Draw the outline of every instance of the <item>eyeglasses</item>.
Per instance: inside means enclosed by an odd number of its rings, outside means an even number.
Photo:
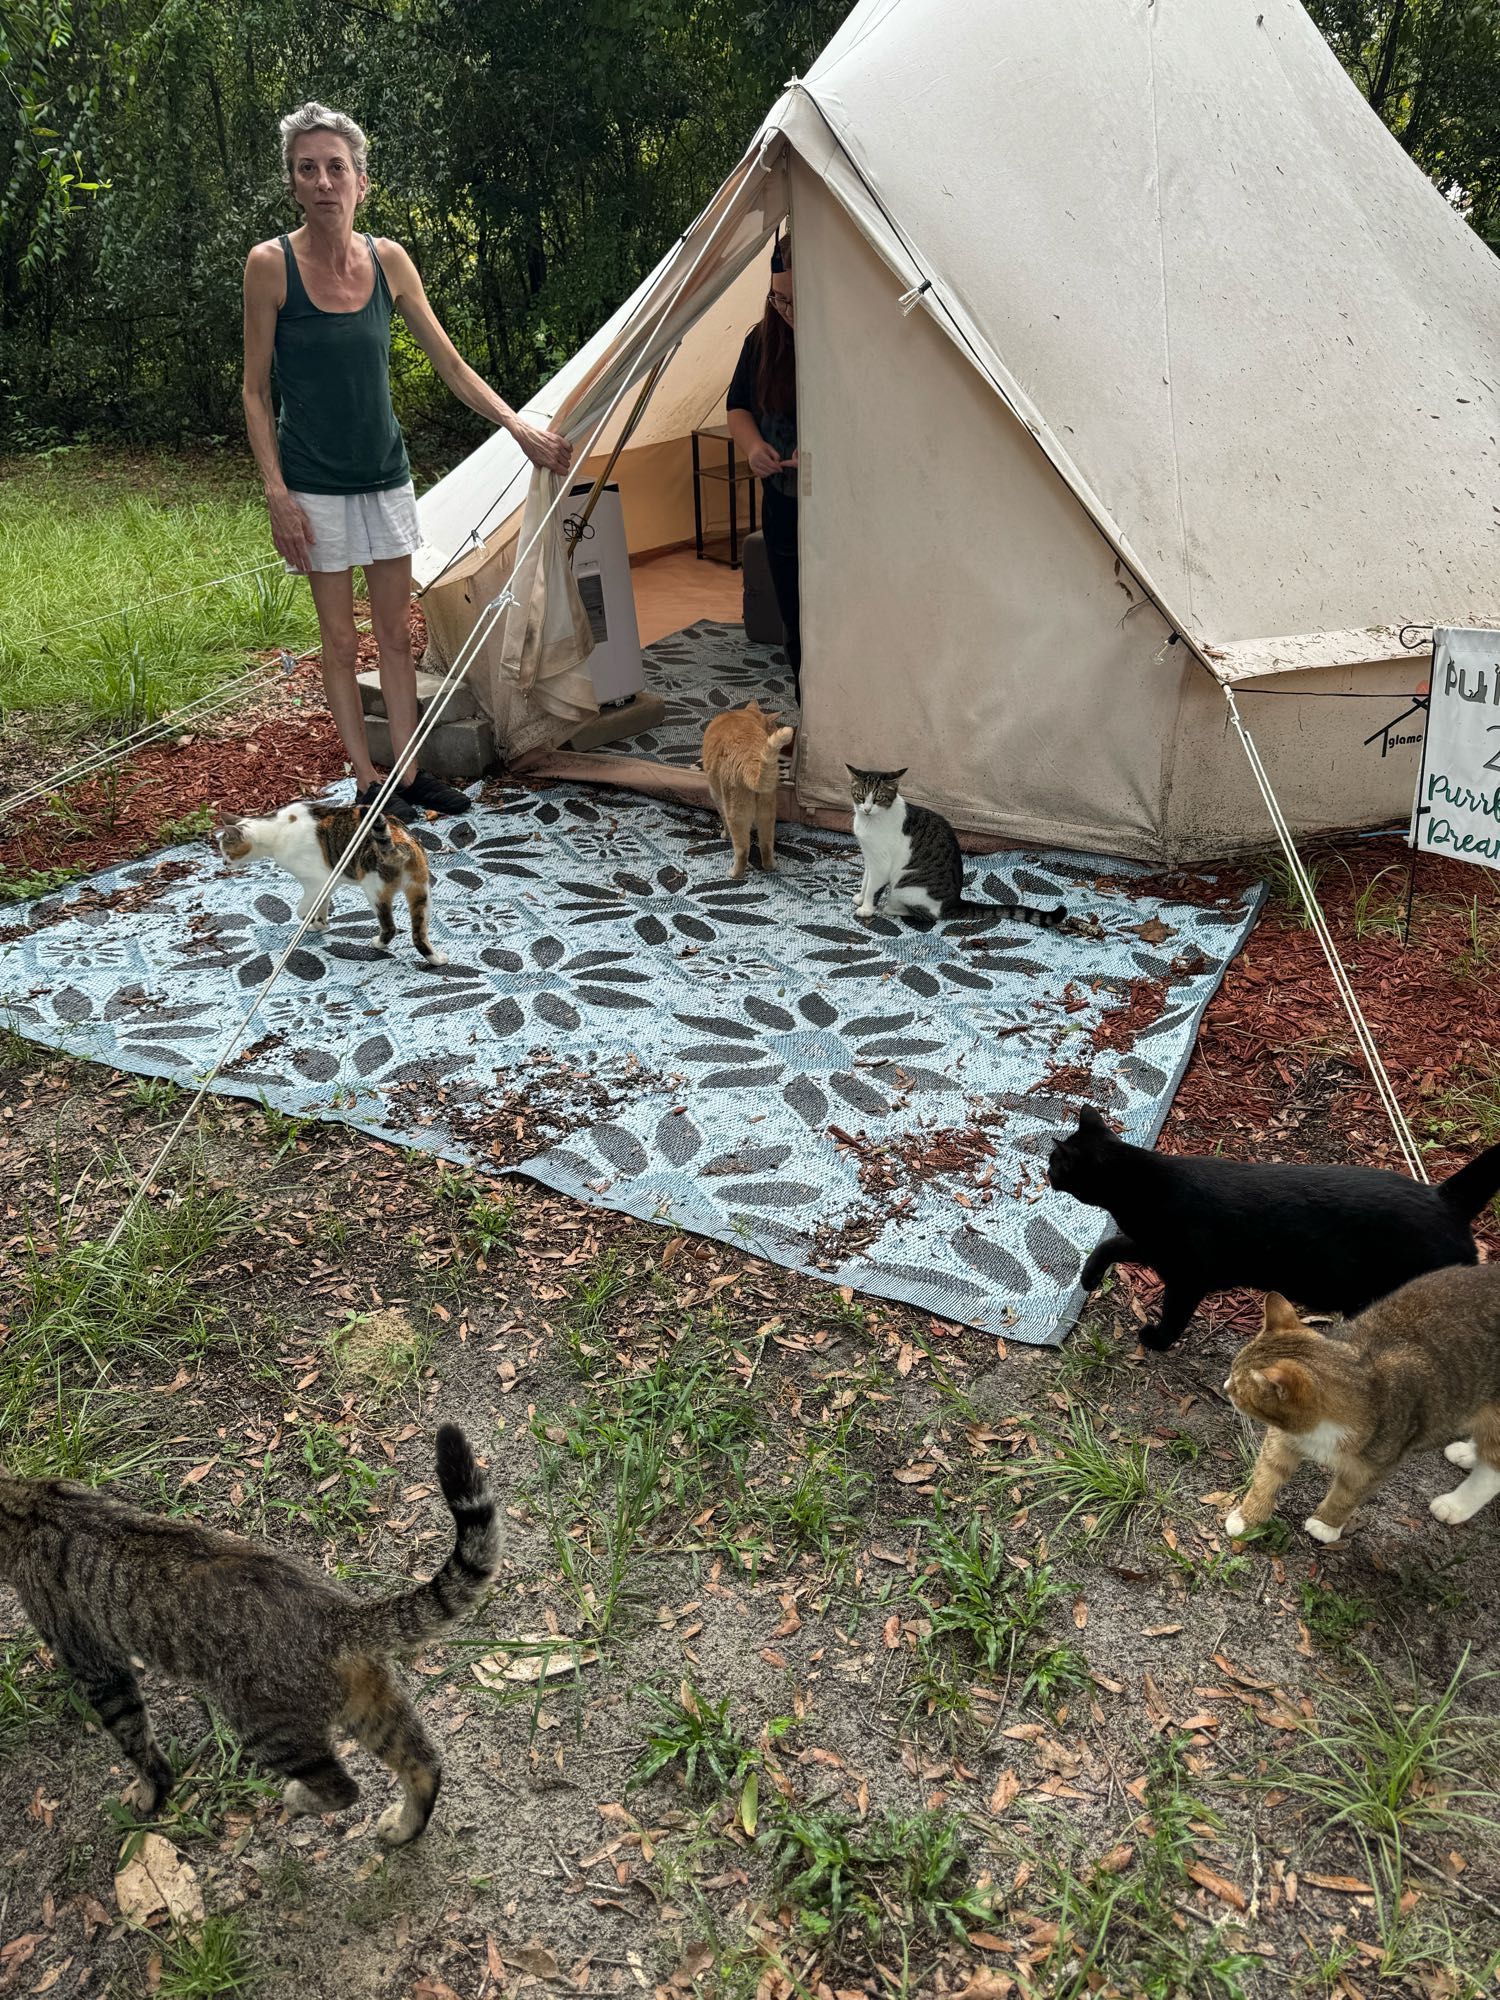
[[[767,304],[785,317],[791,316],[794,303],[792,297],[772,290],[767,293]]]

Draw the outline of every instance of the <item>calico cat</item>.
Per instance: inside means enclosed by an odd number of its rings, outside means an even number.
[[[446,964],[446,955],[432,946],[428,932],[429,866],[422,847],[399,822],[379,814],[371,821],[364,806],[300,801],[266,817],[232,820],[214,835],[218,849],[232,868],[262,857],[273,859],[296,878],[304,891],[295,913],[299,921],[315,911],[312,929],[325,927],[333,894],[326,887],[333,867],[350,843],[357,843],[340,883],[359,886],[378,915],[380,948],[388,950],[396,930],[391,908],[398,888],[406,897],[415,947],[431,964]]]
[[[1500,1492],[1500,1266],[1456,1266],[1423,1275],[1381,1300],[1329,1339],[1300,1321],[1292,1307],[1275,1292],[1265,1300],[1263,1332],[1237,1354],[1224,1388],[1238,1409],[1269,1427],[1247,1491],[1224,1525],[1232,1537],[1270,1518],[1280,1489],[1306,1459],[1324,1465],[1334,1473],[1329,1492],[1303,1526],[1318,1542],[1335,1543],[1357,1507],[1411,1450],[1444,1445],[1447,1459],[1469,1472],[1466,1480],[1429,1501],[1431,1514],[1447,1524],[1465,1522]]]
[[[290,1812],[339,1812],[355,1800],[359,1788],[333,1751],[333,1731],[344,1728],[399,1777],[404,1797],[379,1820],[379,1838],[401,1846],[425,1830],[441,1784],[441,1760],[385,1656],[413,1651],[475,1604],[499,1564],[495,1508],[462,1430],[444,1424],[436,1437],[437,1476],[457,1529],[454,1552],[431,1580],[399,1595],[363,1602],[292,1556],[179,1518],[157,1518],[74,1482],[0,1477],[0,1574],[61,1664],[79,1681],[102,1722],[140,1774],[126,1801],[154,1814],[171,1788],[172,1770],[153,1735],[135,1670],[145,1664],[201,1685],[257,1762],[288,1780],[284,1801]]]
[[[1053,1187],[1087,1205],[1107,1209],[1122,1233],[1106,1239],[1086,1261],[1079,1282],[1092,1292],[1115,1262],[1141,1263],[1158,1273],[1166,1286],[1158,1323],[1139,1329],[1141,1344],[1160,1352],[1175,1344],[1206,1294],[1236,1287],[1285,1293],[1309,1309],[1352,1316],[1425,1271],[1477,1262],[1470,1224],[1500,1189],[1500,1145],[1494,1145],[1438,1186],[1422,1185],[1398,1173],[1360,1167],[1248,1163],[1213,1157],[1163,1155],[1123,1142],[1092,1106],[1080,1109],[1077,1131],[1052,1146],[1048,1173]]]
[[[868,771],[845,765],[850,775],[854,830],[864,861],[863,880],[853,913],[864,920],[876,915],[919,914],[952,920],[1006,919],[1054,930],[1066,920],[1067,910],[1062,904],[1049,911],[1022,904],[991,904],[964,899],[962,854],[953,827],[938,813],[906,802],[898,788],[906,767],[894,772]]]
[[[779,755],[791,742],[795,731],[774,714],[763,712],[754,698],[745,707],[713,716],[705,730],[700,762],[733,850],[732,882],[745,879],[752,827],[757,837],[762,870],[775,870],[774,843]]]

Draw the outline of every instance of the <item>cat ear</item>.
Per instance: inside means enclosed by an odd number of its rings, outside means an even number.
[[[1251,1370],[1252,1380],[1262,1389],[1270,1393],[1279,1402],[1303,1401],[1310,1388],[1310,1379],[1306,1370],[1296,1362],[1282,1361],[1271,1364],[1265,1370]]]
[[[1101,1113],[1092,1104],[1082,1104],[1078,1111],[1078,1124],[1080,1131],[1101,1134],[1109,1134],[1111,1129]]]
[[[897,782],[907,774],[908,767],[904,767],[887,774],[892,780]]]
[[[1283,1296],[1275,1292],[1266,1294],[1263,1310],[1263,1331],[1267,1333],[1302,1330],[1302,1323],[1296,1311]]]

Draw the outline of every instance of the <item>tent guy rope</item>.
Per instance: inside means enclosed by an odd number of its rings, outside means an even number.
[[[1426,1183],[1430,1178],[1344,966],[1308,874],[1256,746],[1239,713],[1233,688],[1222,686],[1231,721],[1245,754],[1342,1002],[1409,1171],[1416,1180]]]

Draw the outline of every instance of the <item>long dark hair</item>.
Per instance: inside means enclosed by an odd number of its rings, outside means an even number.
[[[794,412],[796,405],[795,346],[793,330],[777,308],[767,303],[758,331],[758,353],[755,388],[757,403],[765,411]]]

